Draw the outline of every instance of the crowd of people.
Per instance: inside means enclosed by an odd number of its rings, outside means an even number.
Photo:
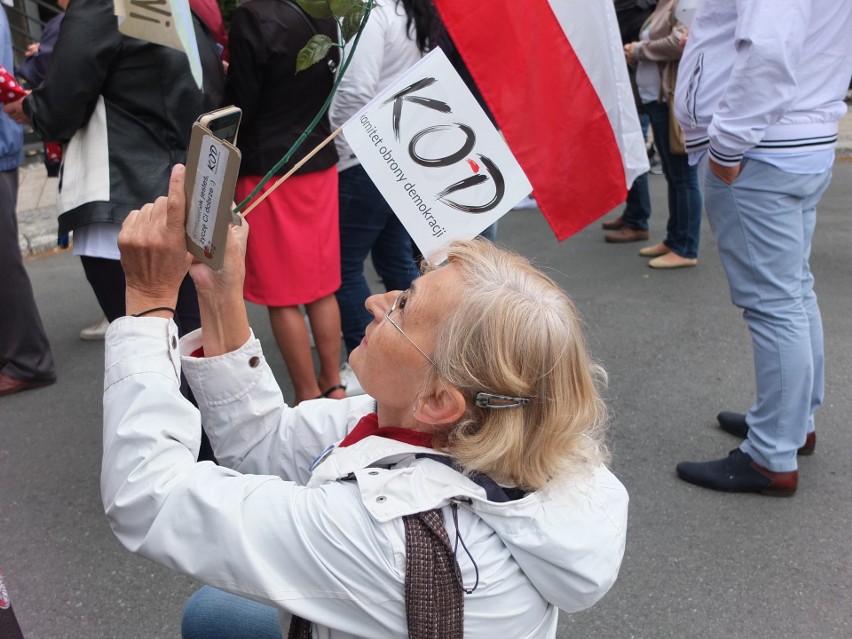
[[[445,260],[416,262],[417,248],[342,137],[315,155],[228,235],[225,264],[219,272],[190,260],[185,248],[184,164],[191,125],[200,114],[231,103],[244,111],[237,143],[243,155],[235,199],[246,197],[305,129],[333,87],[338,56],[296,75],[296,54],[313,34],[339,40],[336,21],[315,18],[289,0],[248,0],[233,12],[229,32],[193,13],[205,84],[196,87],[183,53],[120,34],[110,0],[70,0],[44,74],[28,95],[5,106],[0,121],[0,197],[5,283],[0,297],[3,343],[0,396],[53,383],[57,373],[17,244],[15,208],[22,123],[64,146],[58,235],[68,234],[107,321],[102,498],[113,532],[132,551],[205,582],[184,609],[183,637],[272,637],[347,637],[555,636],[557,609],[576,611],[594,604],[616,580],[625,545],[628,493],[607,468],[606,413],[598,388],[604,374],[586,349],[578,312],[567,295],[529,261],[482,238],[449,244]],[[815,412],[823,401],[824,357],[821,321],[808,262],[819,200],[830,182],[838,126],[852,69],[852,7],[832,0],[801,0],[784,7],[760,0],[746,12],[733,0],[701,4],[691,25],[681,20],[678,0],[615,1],[639,110],[652,132],[668,191],[666,238],[639,251],[658,270],[696,266],[702,210],[706,210],[735,306],[742,308],[753,342],[757,396],[748,412],[722,411],[719,426],[745,440],[722,460],[677,464],[679,478],[712,490],[790,496],[798,488],[797,456],[816,450]],[[359,50],[331,105],[300,153],[278,170],[282,174],[433,47],[441,23],[430,0],[378,0],[363,32]],[[620,217],[604,224],[610,244],[648,240],[648,178],[636,179]],[[245,300],[264,305],[296,395],[286,402],[249,325]],[[369,256],[387,292],[372,294],[363,274]],[[5,13],[0,18],[2,66],[13,67]]]

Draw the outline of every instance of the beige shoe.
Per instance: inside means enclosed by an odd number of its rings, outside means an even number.
[[[102,316],[99,320],[92,325],[81,330],[80,335],[80,339],[86,341],[103,341],[105,338],[105,334],[108,327],[109,323],[106,317]]]
[[[640,249],[639,254],[644,257],[656,257],[664,255],[671,252],[670,248],[662,242],[660,243]]]
[[[674,252],[669,252],[653,259],[648,263],[649,267],[659,269],[670,269],[695,266],[697,263],[697,259],[693,258],[686,258],[681,256]]]

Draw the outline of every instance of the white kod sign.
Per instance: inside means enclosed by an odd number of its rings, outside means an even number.
[[[435,49],[343,125],[342,129],[347,141],[365,169],[425,255],[435,252],[451,240],[472,238],[493,223],[532,191],[531,185],[506,144],[442,52]]]

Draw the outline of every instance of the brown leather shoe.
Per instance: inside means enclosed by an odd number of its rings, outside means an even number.
[[[627,243],[647,240],[649,236],[648,231],[644,230],[625,227],[619,230],[609,233],[604,236],[606,242],[611,243]]]
[[[622,215],[611,221],[606,221],[602,223],[602,227],[604,230],[613,231],[622,229],[624,226],[624,219]]]
[[[12,377],[0,372],[0,396],[7,395],[26,390],[33,389],[53,384],[57,380],[53,379],[44,379],[22,380]]]

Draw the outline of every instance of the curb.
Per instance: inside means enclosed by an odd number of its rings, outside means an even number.
[[[36,256],[52,251],[57,248],[57,213],[55,205],[18,213],[19,247],[24,258]]]

